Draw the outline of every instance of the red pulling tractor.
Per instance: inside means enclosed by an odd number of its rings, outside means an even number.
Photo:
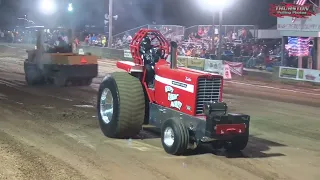
[[[163,147],[168,154],[181,155],[187,152],[188,149],[194,149],[201,143],[212,143],[215,147],[220,148],[224,147],[228,150],[243,150],[246,146],[248,142],[250,116],[242,114],[227,113],[227,105],[222,100],[223,77],[216,74],[195,70],[183,67],[177,67],[177,44],[174,42],[168,43],[161,33],[157,30],[141,29],[135,36],[130,45],[130,50],[133,58],[133,62],[125,61],[117,61],[117,67],[127,72],[115,72],[106,76],[100,86],[97,105],[99,122],[101,129],[105,136],[112,138],[129,138],[138,134],[141,129],[143,124],[149,124],[161,129],[161,139]],[[170,61],[166,61],[170,52]]]

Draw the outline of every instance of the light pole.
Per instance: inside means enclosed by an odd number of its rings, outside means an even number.
[[[69,17],[70,21],[70,25],[71,33],[71,36],[68,31],[69,36],[68,34],[69,43],[72,43],[75,37],[75,29],[74,20],[73,9],[74,11],[73,5],[70,1],[68,4],[68,8],[67,9],[70,14],[69,13],[70,19]],[[69,39],[70,38],[72,39]]]
[[[212,11],[213,25],[213,37],[215,36],[215,32],[214,22],[215,14],[218,10],[219,12],[219,27],[218,29],[219,41],[217,54],[217,58],[220,60],[221,60],[221,56],[222,40],[223,39],[222,34],[222,28],[223,14],[223,10],[234,0],[200,0],[202,1],[198,1],[203,8],[207,8],[208,10]],[[213,42],[212,41],[212,46],[214,46],[214,42]],[[214,41],[214,38],[213,40]]]
[[[112,36],[113,20],[113,0],[109,0],[109,28],[108,43],[108,48],[111,48],[112,46]]]
[[[222,52],[221,53],[222,44],[222,37],[223,39],[222,34],[222,29],[223,13],[223,8],[221,8],[219,12],[219,31],[218,29],[219,37],[218,51],[217,56],[218,60],[222,60],[222,56],[221,58]]]
[[[214,53],[215,54],[214,48],[215,50],[215,44],[214,40],[215,36],[215,15],[213,12],[212,17],[212,42],[211,47],[212,53]]]

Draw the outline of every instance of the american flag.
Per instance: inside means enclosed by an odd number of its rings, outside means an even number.
[[[290,37],[288,37],[288,43],[286,47],[289,53],[289,55],[298,56],[308,56],[309,54],[309,48],[310,38],[291,37]]]
[[[305,3],[309,0],[297,0],[295,4],[300,6],[305,5]],[[293,19],[292,17],[292,22],[293,24],[296,20],[295,16]]]

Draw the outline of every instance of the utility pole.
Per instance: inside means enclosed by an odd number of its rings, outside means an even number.
[[[222,45],[222,29],[223,13],[223,9],[221,8],[219,12],[219,31],[218,29],[219,33],[218,31],[219,35],[219,39],[218,50],[218,54],[217,52],[218,56],[218,60],[221,60],[222,56],[221,58],[222,52],[221,53]]]
[[[281,66],[285,66],[286,65],[285,62],[285,37],[283,36],[281,36]],[[288,2],[285,0],[283,0],[283,2]]]
[[[113,20],[113,0],[109,0],[109,30],[108,43],[108,47],[111,48],[112,46],[112,36]]]
[[[76,36],[75,35],[75,27],[76,29],[75,23],[76,25],[75,20],[75,18],[73,5],[73,1],[71,0],[69,0],[68,7],[68,9],[67,9],[69,13],[70,27],[71,31],[67,33],[70,35],[68,35],[69,43],[72,43],[74,40]]]
[[[215,35],[215,12],[213,12],[212,17],[212,43],[211,46],[212,52],[215,56],[215,41],[214,43]]]

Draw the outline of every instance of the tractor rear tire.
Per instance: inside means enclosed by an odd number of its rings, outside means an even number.
[[[27,85],[31,86],[36,85],[43,84],[44,82],[44,77],[42,75],[41,71],[37,66],[37,64],[26,61],[24,61],[24,66],[25,78]]]
[[[145,109],[145,97],[143,88],[141,82],[136,78],[125,72],[116,72],[106,76],[102,82],[99,88],[97,104],[97,108],[100,127],[104,135],[111,138],[128,138],[136,136],[140,131],[142,129],[142,125],[144,121]],[[109,112],[107,111],[106,104],[109,100],[110,106]],[[106,112],[110,114],[107,116]],[[107,96],[110,98],[108,100]],[[112,101],[110,100],[112,96]]]
[[[63,87],[67,86],[67,79],[62,72],[57,72],[54,74],[53,81],[53,85],[59,87]]]
[[[182,155],[186,153],[187,152],[190,138],[189,132],[187,128],[180,119],[169,119],[164,122],[161,129],[161,139],[162,145],[165,151],[170,154],[175,155]],[[171,134],[171,138],[170,140],[170,136]]]

